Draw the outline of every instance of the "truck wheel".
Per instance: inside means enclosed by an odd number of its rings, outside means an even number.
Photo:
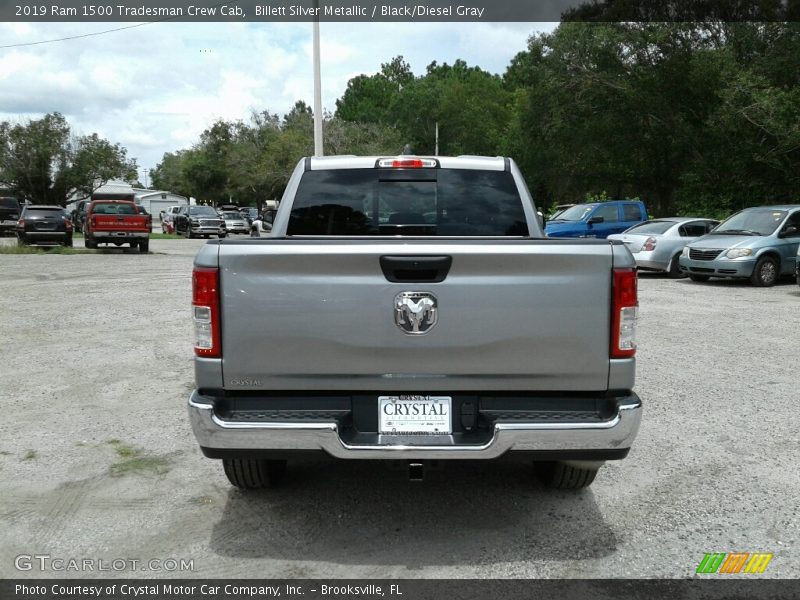
[[[223,459],[223,465],[226,476],[232,485],[241,489],[247,490],[260,489],[274,486],[284,477],[286,469],[286,460],[240,459]]]
[[[555,489],[570,489],[575,490],[588,487],[595,479],[598,469],[582,468],[576,467],[563,462],[558,461],[552,462],[548,462],[535,463],[535,471],[539,480],[548,487]]]
[[[696,282],[706,282],[708,281],[710,277],[705,275],[688,274],[691,281]]]
[[[667,269],[667,273],[669,278],[677,279],[680,278],[685,277],[685,275],[680,269],[679,261],[680,253],[679,253],[672,257]]]
[[[147,253],[149,250],[149,240],[144,240],[146,241],[139,241],[138,244],[138,248],[140,253]]]
[[[96,249],[98,246],[96,242],[90,237],[87,235],[85,235],[85,247],[88,249]]]
[[[775,284],[778,279],[779,273],[779,267],[777,261],[772,256],[764,256],[758,260],[750,279],[753,286],[760,287],[769,287]]]

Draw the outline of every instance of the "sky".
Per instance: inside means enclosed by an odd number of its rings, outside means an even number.
[[[187,148],[198,141],[200,133],[218,119],[247,119],[253,110],[284,114],[300,99],[313,106],[312,23],[214,23],[155,23],[105,34],[36,45],[0,48],[0,119],[19,123],[57,110],[66,117],[74,133],[81,135],[95,133],[125,147],[140,167],[140,180],[144,182],[144,171],[157,165],[165,153]],[[417,76],[433,61],[452,63],[459,58],[493,73],[502,74],[515,54],[527,48],[527,38],[538,31],[551,31],[556,24],[538,23],[321,23],[322,106],[334,113],[336,100],[344,93],[348,80],[361,73],[371,75],[397,55],[403,55]],[[129,23],[0,23],[0,47],[81,35],[133,25]]]

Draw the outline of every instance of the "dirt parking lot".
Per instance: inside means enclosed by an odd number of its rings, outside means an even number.
[[[637,391],[646,405],[641,432],[628,459],[606,465],[591,488],[579,493],[552,492],[537,485],[525,465],[464,463],[429,472],[424,483],[409,482],[404,471],[373,463],[312,461],[293,466],[282,488],[247,494],[231,489],[218,462],[202,458],[187,422],[185,404],[193,382],[189,312],[191,260],[204,240],[153,240],[148,256],[114,250],[92,255],[0,255],[0,522],[0,577],[384,577],[691,577],[705,552],[774,552],[774,557],[762,577],[796,577],[800,571],[798,532],[800,497],[797,362],[800,351],[798,328],[799,289],[791,280],[766,290],[728,281],[699,284],[646,274],[641,277]],[[26,571],[18,556],[46,555],[52,558],[143,561],[118,571],[60,571],[36,562]],[[191,571],[170,570],[174,563],[146,564],[151,560],[191,561]]]

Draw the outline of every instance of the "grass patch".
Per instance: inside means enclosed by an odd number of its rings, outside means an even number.
[[[111,465],[109,469],[110,475],[114,477],[119,477],[130,474],[145,474],[160,475],[169,472],[169,464],[166,458],[144,454],[143,455],[142,451],[129,446],[116,439],[110,439],[106,443],[113,446],[118,457],[123,460]]]
[[[111,465],[109,469],[111,476],[118,477],[130,474],[146,474],[161,475],[167,473],[169,469],[168,461],[164,458],[156,456],[137,456],[125,460]]]
[[[93,254],[97,251],[81,248],[77,248],[58,246],[41,247],[23,246],[0,246],[0,254],[18,255],[27,254],[41,255],[50,254],[62,254],[66,255],[81,254]]]
[[[115,452],[120,458],[124,458],[128,459],[133,458],[137,458],[140,453],[139,451],[123,444],[115,446]]]
[[[22,459],[24,461],[34,460],[38,458],[38,453],[34,450],[31,449],[27,450]]]

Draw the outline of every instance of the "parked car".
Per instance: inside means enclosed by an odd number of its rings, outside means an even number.
[[[239,209],[239,211],[247,220],[248,224],[252,224],[253,221],[258,218],[259,214],[257,208],[253,207],[244,207]]]
[[[222,215],[224,220],[226,229],[228,233],[239,233],[246,234],[250,232],[250,226],[245,218],[241,214],[239,211],[224,211]]]
[[[60,206],[40,205],[27,205],[23,208],[16,227],[18,245],[23,246],[36,244],[47,245],[54,245],[59,244],[70,248],[73,244],[73,224],[67,211]]]
[[[182,205],[174,218],[175,228],[175,233],[183,235],[188,238],[196,236],[201,236],[207,238],[212,235],[216,235],[221,239],[226,237],[227,233],[224,220],[219,215],[214,207],[198,205]]]
[[[632,253],[639,269],[665,272],[673,279],[687,276],[680,269],[679,259],[684,246],[695,239],[706,234],[720,223],[716,220],[685,217],[671,217],[639,223],[620,234],[609,235],[607,239],[623,241]]]
[[[575,205],[547,222],[545,232],[548,237],[606,238],[611,234],[621,233],[632,226],[648,219],[647,211],[644,203],[640,201],[626,201],[612,200],[610,201]]]
[[[8,233],[14,234],[21,212],[20,202],[14,197],[6,196],[0,198],[0,235],[4,235]]]
[[[171,234],[175,233],[175,225],[174,220],[182,205],[174,205],[168,207],[162,212],[161,221],[162,232],[166,234]]]
[[[82,231],[85,223],[86,213],[88,207],[92,200],[89,197],[88,199],[82,200],[78,202],[75,208],[72,212],[72,216],[73,226],[76,231]]]
[[[83,230],[85,247],[90,249],[97,248],[100,243],[106,244],[111,243],[117,246],[128,244],[134,249],[138,248],[141,253],[149,252],[149,238],[152,228],[152,217],[130,200],[95,200],[89,205]]]
[[[796,271],[798,249],[800,245],[800,205],[777,205],[747,208],[728,218],[707,235],[692,242],[685,247],[680,258],[680,269],[687,273],[692,281],[705,282],[711,277],[740,278],[749,279],[753,285],[763,287],[771,286],[783,275],[790,275]]]
[[[162,233],[166,234],[170,234],[174,233],[174,225],[173,218],[172,214],[165,211],[161,219],[161,223]]]

